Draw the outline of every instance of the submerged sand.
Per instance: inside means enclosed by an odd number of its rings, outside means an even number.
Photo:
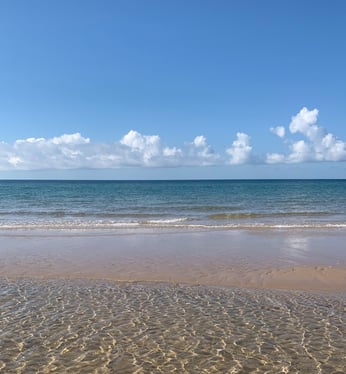
[[[346,333],[346,295],[342,293],[319,293],[300,291],[254,290],[229,287],[216,287],[145,284],[117,284],[113,282],[86,280],[0,280],[1,312],[0,326],[2,345],[0,356],[0,372],[11,373],[143,373],[344,373],[346,369],[345,355]]]
[[[99,279],[125,282],[162,282],[257,288],[272,288],[297,290],[346,291],[346,254],[345,245],[346,233],[341,230],[322,230],[248,230],[210,231],[130,230],[104,231],[3,231],[0,235],[0,278],[33,278],[54,279],[58,278],[79,279]]]

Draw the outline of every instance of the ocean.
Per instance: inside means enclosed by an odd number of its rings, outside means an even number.
[[[179,181],[67,181],[1,180],[0,185],[0,229],[69,229],[94,230],[126,228],[157,228],[194,229],[205,228],[209,229],[312,228],[346,228],[346,180],[201,180]]]
[[[204,180],[182,181],[67,181],[1,180],[0,185],[0,373],[226,373],[346,373],[346,295],[343,288],[325,288],[329,281],[342,283],[345,276],[346,180]],[[266,288],[266,282],[272,277],[274,286]],[[282,290],[278,278],[285,281]]]

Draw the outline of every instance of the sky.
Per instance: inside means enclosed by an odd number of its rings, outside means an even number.
[[[150,0],[73,0],[0,0],[0,178],[115,179],[258,178],[346,178],[346,1],[290,0],[240,0],[236,1],[176,0],[172,1]]]

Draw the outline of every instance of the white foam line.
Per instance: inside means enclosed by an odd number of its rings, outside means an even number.
[[[188,219],[182,219],[162,220],[158,220],[142,222],[89,222],[77,223],[73,222],[65,223],[40,223],[0,224],[0,230],[41,229],[73,230],[114,229],[133,228],[131,229],[152,228],[192,229],[223,229],[227,230],[238,229],[254,230],[277,229],[346,229],[346,223],[305,224],[246,224],[211,225],[205,224],[180,224],[177,222],[186,222]]]

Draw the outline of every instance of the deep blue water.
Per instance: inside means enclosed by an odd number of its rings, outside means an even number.
[[[16,180],[8,181],[2,180],[0,184],[0,229],[23,228],[110,229],[129,227],[220,228],[254,228],[269,227],[276,228],[289,227],[346,228],[346,180],[217,180],[185,181],[20,181]]]

